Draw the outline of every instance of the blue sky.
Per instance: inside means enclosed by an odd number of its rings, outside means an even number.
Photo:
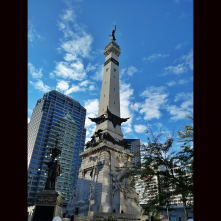
[[[55,0],[44,0],[34,1],[28,0],[28,122],[38,99],[42,98],[43,94],[54,89],[66,94],[79,101],[87,110],[87,117],[97,117],[102,81],[104,59],[103,50],[110,40],[109,36],[116,25],[115,38],[121,49],[121,55],[119,56],[120,82],[121,117],[126,118],[130,116],[130,120],[122,125],[122,129],[125,138],[138,138],[143,142],[147,142],[145,131],[149,126],[156,134],[161,129],[166,134],[174,129],[176,131],[191,123],[187,115],[193,116],[193,2],[189,0],[160,0],[156,1],[142,0],[114,0],[110,1],[98,0],[94,1],[88,0],[73,0],[69,1]],[[87,141],[95,129],[95,124],[86,119]],[[175,148],[179,146],[175,142]]]

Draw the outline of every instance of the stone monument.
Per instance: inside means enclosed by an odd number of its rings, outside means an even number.
[[[60,166],[57,159],[56,161],[56,157],[61,154],[61,149],[57,148],[59,133],[56,138],[55,144],[54,148],[50,148],[49,153],[51,157],[51,161],[47,163],[45,163],[48,167],[47,172],[48,170],[48,175],[46,183],[45,188],[44,190],[36,194],[36,201],[35,208],[33,214],[32,221],[50,221],[56,216],[62,217],[61,216],[62,209],[64,197],[55,189],[57,178],[57,177],[61,175],[61,164]]]
[[[73,203],[68,205],[68,210],[75,214],[75,220],[89,220],[88,217],[95,219],[98,218],[105,218],[109,215],[128,218],[128,219],[135,218],[132,220],[148,220],[148,216],[142,216],[142,210],[139,204],[139,195],[136,193],[134,185],[131,185],[130,179],[122,179],[123,171],[120,174],[116,172],[116,167],[120,167],[126,164],[130,165],[132,164],[131,160],[133,156],[130,152],[127,144],[123,139],[123,134],[121,130],[121,124],[130,118],[121,118],[120,113],[119,73],[119,63],[118,58],[121,53],[120,47],[116,42],[115,35],[116,27],[115,25],[115,30],[112,31],[111,40],[107,45],[104,50],[105,59],[102,86],[100,98],[99,109],[97,118],[89,118],[91,121],[96,123],[96,127],[95,131],[91,137],[91,141],[87,142],[86,147],[84,152],[79,155],[82,157],[82,163],[80,168],[76,190],[76,195]],[[70,206],[72,206],[72,212]]]

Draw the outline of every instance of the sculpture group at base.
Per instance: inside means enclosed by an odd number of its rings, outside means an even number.
[[[96,147],[96,146],[106,140],[107,141],[109,141],[113,143],[114,144],[124,147],[124,149],[129,149],[129,147],[127,143],[127,141],[121,140],[119,141],[115,139],[107,132],[102,133],[103,130],[98,130],[98,131],[94,133],[95,134],[91,136],[91,141],[88,141],[85,146],[87,147],[85,149]]]

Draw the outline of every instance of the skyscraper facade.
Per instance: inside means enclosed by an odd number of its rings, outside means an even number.
[[[27,191],[28,197],[28,206],[33,205],[35,202],[36,193],[41,191],[44,188],[46,180],[46,173],[47,165],[42,162],[49,162],[50,156],[45,156],[50,147],[54,147],[56,136],[59,133],[58,147],[62,150],[60,158],[58,160],[62,167],[62,175],[58,177],[56,188],[65,198],[64,204],[69,201],[73,189],[76,185],[79,172],[78,173],[82,160],[79,155],[84,149],[86,130],[84,127],[85,123],[86,109],[77,101],[55,90],[54,90],[44,94],[43,98],[38,100],[32,114],[28,127],[28,187]]]
[[[145,189],[146,183],[143,181],[139,179],[139,180],[136,184],[136,189],[137,193],[139,193],[141,201],[140,200],[140,204],[146,205],[147,203],[148,198],[154,198],[158,193],[159,195],[159,190],[162,189],[160,183],[159,178],[156,176],[154,176],[150,185],[149,189],[146,192]],[[170,206],[179,206],[183,205],[182,198],[181,194],[177,194],[179,195],[174,195],[170,197],[170,201],[169,202]],[[177,175],[176,170],[181,167],[184,172],[185,170],[186,176],[189,176],[191,172],[191,165],[189,164],[185,165],[183,165],[179,167],[174,167],[173,169],[173,173],[176,177]],[[189,195],[187,198],[187,204],[193,204],[194,200],[192,195]],[[169,191],[173,192],[174,190],[174,189],[171,185],[167,190],[164,189],[160,191]],[[150,191],[154,191],[155,192],[154,194],[150,194]],[[151,177],[151,175],[146,177],[147,179]]]
[[[132,159],[132,163],[133,163],[137,164],[135,163],[140,162],[140,139],[124,139],[124,141],[126,141],[129,146],[130,153],[136,154],[135,155]]]

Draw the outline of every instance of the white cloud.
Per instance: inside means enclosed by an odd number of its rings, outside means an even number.
[[[86,77],[86,72],[84,70],[83,64],[79,61],[78,61],[74,63],[62,62],[57,63],[57,65],[54,72],[58,77],[61,77],[65,79],[69,79],[81,81],[82,80]]]
[[[86,80],[82,82],[78,85],[81,86],[85,86],[86,87],[90,82],[87,80]]]
[[[96,124],[92,125],[91,126],[87,128],[86,135],[86,142],[90,141],[91,139],[92,134],[94,133],[96,128]]]
[[[138,69],[136,67],[132,66],[130,66],[127,71],[127,74],[130,76],[134,76],[132,75],[138,71]]]
[[[86,69],[87,72],[94,70],[97,68],[98,64],[93,65],[90,63],[89,63]]]
[[[65,13],[66,14],[64,14],[60,16],[62,20],[71,21],[75,21],[73,20],[77,17],[76,16],[72,10],[71,9],[67,9]]]
[[[132,132],[132,121],[133,115],[130,111],[129,107],[131,103],[130,99],[132,99],[133,91],[134,90],[130,88],[130,84],[127,84],[120,81],[120,102],[121,118],[126,118],[131,117],[126,122],[122,124],[122,128],[124,132],[124,133],[128,133]]]
[[[95,89],[95,86],[94,85],[90,85],[89,88],[90,92],[91,91]]]
[[[184,42],[182,43],[177,45],[175,48],[178,49],[184,48],[188,43],[189,42]]]
[[[34,67],[31,63],[28,63],[28,67],[33,78],[41,78],[43,76],[42,71],[42,69],[39,69],[39,70]]]
[[[93,76],[91,76],[91,78],[97,81],[102,81],[103,77],[104,65],[102,64],[103,65],[98,65],[97,69],[96,67],[97,70]]]
[[[64,36],[61,40],[61,44],[58,49],[64,56],[64,61],[57,62],[55,69],[53,73],[60,77],[66,79],[70,79],[74,80],[81,81],[86,78],[86,72],[81,58],[91,58],[90,51],[91,53],[91,45],[93,41],[93,37],[90,34],[86,33],[85,29],[83,25],[79,26],[76,21],[76,16],[73,10],[69,8],[62,13],[64,14],[60,15],[60,20],[58,23],[59,29],[63,32]],[[77,88],[75,87],[71,90],[76,90]]]
[[[184,63],[180,64],[176,65],[178,66],[171,66],[164,68],[165,72],[164,71],[164,75],[167,75],[169,73],[173,73],[177,75],[181,74],[187,71],[188,70]]]
[[[169,85],[167,86],[172,86],[176,84],[177,83],[173,80],[165,84]]]
[[[27,118],[27,122],[29,123],[30,122],[30,118]]]
[[[86,57],[90,57],[89,54],[90,50],[91,52],[91,45],[93,40],[91,35],[86,34],[85,32],[83,36],[74,35],[72,40],[64,42],[61,44],[61,48],[62,48],[69,54],[70,54],[75,57],[80,56],[84,58]]]
[[[28,22],[28,40],[32,42],[32,40],[33,42],[35,38],[41,39],[45,39],[44,38],[40,36],[34,28],[33,24],[29,21]]]
[[[34,87],[34,88],[46,93],[47,92],[51,90],[52,89],[48,86],[43,84],[42,80],[37,80],[39,81],[35,83],[31,81],[30,82]]]
[[[72,84],[71,88],[70,88],[66,91],[65,92],[66,95],[70,94],[74,92],[83,91],[85,91],[85,88],[80,88],[79,85],[76,85]]]
[[[57,89],[61,89],[59,90],[64,91],[68,90],[69,86],[69,82],[68,81],[60,80],[59,81],[57,85]]]
[[[30,114],[31,115],[33,111],[34,110],[32,110],[28,108],[28,114]]]
[[[154,124],[157,128],[162,128],[163,127],[162,123],[158,122]]]
[[[162,57],[163,58],[167,57],[170,55],[168,54],[155,54],[157,53],[153,54],[146,58],[146,57],[142,59],[144,60],[153,62],[154,61],[158,58]]]
[[[133,103],[135,104],[131,104],[130,107],[132,110],[138,111],[139,107],[140,107],[140,103]]]
[[[146,100],[142,103],[139,103],[140,108],[139,106],[140,111],[138,111],[142,114],[144,114],[144,119],[146,120],[150,120],[154,118],[158,119],[161,117],[162,113],[160,112],[160,108],[164,108],[163,107],[167,101],[168,93],[164,92],[165,91],[165,87],[156,87],[152,86],[148,88],[139,96],[146,98],[144,99]]]
[[[183,84],[188,83],[188,81],[184,79],[181,79],[177,82],[182,85]]]
[[[49,76],[52,80],[55,76],[53,73],[50,73]]]
[[[99,103],[98,99],[90,99],[85,101],[84,102],[84,106],[87,111],[85,125],[85,126],[89,131],[89,127],[95,124],[95,123],[91,121],[88,117],[92,118],[96,118],[98,113]]]
[[[64,94],[68,95],[74,92],[84,91],[89,90],[91,91],[95,89],[94,88],[93,82],[89,82],[88,80],[85,80],[81,82],[77,85],[76,84],[72,84],[72,85],[69,89],[69,81],[62,80],[58,80],[58,83],[56,87],[57,89],[61,89],[59,90],[65,93]],[[91,85],[88,88],[88,86],[90,83]]]
[[[77,60],[77,56],[69,53],[67,53],[64,58],[66,61],[72,61]]]
[[[167,111],[173,116],[170,119],[170,120],[175,121],[182,119],[187,118],[188,114],[189,115],[191,116],[193,111],[193,97],[192,93],[183,93],[185,92],[177,94],[174,101],[176,102],[182,100],[184,100],[183,101],[180,106],[181,107],[175,106],[177,105],[172,105],[167,107]]]
[[[191,100],[193,98],[193,94],[191,93],[187,93],[181,92],[183,93],[178,93],[175,97],[174,101],[176,102],[180,100]]]
[[[187,65],[190,70],[193,70],[193,50],[191,49],[189,53],[186,55],[182,55],[180,59],[182,61],[184,61],[184,64]]]
[[[141,145],[143,145],[147,146],[149,144],[146,142],[141,142]]]
[[[136,125],[134,125],[135,132],[138,133],[144,133],[147,129],[148,128],[144,125],[140,124]]]
[[[188,107],[193,104],[189,102],[187,104],[185,101],[184,107],[185,105],[185,109],[182,104],[181,107],[177,107],[176,105],[169,106],[167,109],[168,112],[172,115],[174,116],[169,119],[172,120],[176,121],[182,119],[187,118],[187,116],[192,114],[192,107]]]
[[[171,66],[164,68],[164,73],[161,75],[166,75],[170,73],[172,73],[178,75],[179,75],[188,71],[189,70],[193,70],[193,50],[191,49],[189,53],[186,55],[182,55],[180,59],[179,60],[181,63],[175,66]]]
[[[120,74],[119,72],[120,80],[124,74],[126,70],[126,68],[122,69],[120,69]]]

